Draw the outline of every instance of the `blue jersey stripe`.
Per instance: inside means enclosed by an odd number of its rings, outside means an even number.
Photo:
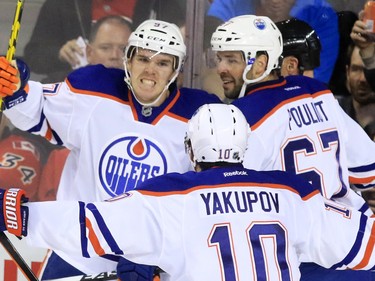
[[[353,260],[357,255],[362,245],[365,231],[366,225],[368,218],[367,216],[362,214],[360,220],[360,224],[357,236],[354,244],[347,256],[340,262],[332,266],[331,269],[336,269],[348,264],[353,261]]]
[[[117,244],[106,224],[102,216],[94,204],[90,203],[88,204],[87,204],[86,208],[91,211],[102,234],[112,251],[116,254],[123,254],[123,252]]]
[[[375,170],[375,163],[373,163],[368,165],[362,166],[349,168],[349,171],[353,173],[358,173],[371,171]]]
[[[88,241],[86,235],[86,227],[85,220],[86,216],[85,215],[85,205],[83,202],[79,202],[79,217],[81,237],[81,246],[82,256],[85,257],[89,258],[90,256],[87,250],[88,248]]]

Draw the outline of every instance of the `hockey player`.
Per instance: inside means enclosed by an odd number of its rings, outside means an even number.
[[[314,77],[314,69],[320,66],[320,59],[321,45],[320,40],[314,29],[312,29],[310,25],[303,21],[295,18],[292,18],[284,21],[276,22],[276,24],[282,35],[283,43],[282,62],[280,67],[282,76],[297,75],[304,75],[310,77]]]
[[[186,140],[186,147],[197,172],[173,173],[154,178],[140,184],[138,188],[105,202],[41,202],[21,204],[22,190],[14,189],[7,192],[0,190],[0,230],[23,236],[30,245],[51,248],[73,256],[82,255],[88,258],[105,255],[114,257],[123,256],[137,263],[156,264],[165,271],[166,279],[183,281],[206,280],[300,280],[299,266],[300,262],[315,262],[327,268],[367,270],[375,267],[374,236],[374,218],[370,218],[355,210],[324,198],[312,185],[296,176],[282,171],[257,171],[245,169],[242,163],[250,130],[245,118],[239,109],[232,105],[220,104],[210,104],[202,106],[189,122]],[[115,267],[108,261],[107,270]],[[132,212],[131,216],[122,215]]]
[[[184,146],[181,141],[184,137],[188,120],[199,106],[206,103],[217,103],[221,102],[217,96],[198,90],[183,88],[177,90],[175,81],[181,70],[185,60],[186,48],[178,26],[163,21],[149,20],[143,23],[130,35],[124,58],[125,71],[118,69],[108,69],[99,64],[82,68],[70,74],[64,82],[44,85],[33,81],[27,81],[27,69],[18,60],[18,67],[21,72],[21,86],[15,84],[17,80],[14,68],[3,58],[0,63],[0,85],[0,95],[5,96],[4,101],[7,108],[4,112],[15,126],[33,133],[41,134],[55,143],[64,145],[71,150],[65,165],[58,190],[57,200],[101,201],[134,189],[143,181],[170,172],[184,172],[192,169],[190,161],[184,152]],[[48,279],[64,277],[66,269],[59,270],[58,266],[50,266],[54,274],[43,278]],[[87,259],[81,259],[80,270],[96,269],[95,263],[87,264]],[[131,212],[125,216],[132,216]]]
[[[226,96],[243,111],[252,129],[252,134],[249,140],[249,146],[244,159],[244,166],[258,170],[282,170],[291,172],[310,181],[314,187],[320,190],[324,197],[338,201],[362,211],[370,211],[364,200],[349,187],[349,179],[359,190],[375,186],[375,146],[360,126],[345,114],[332,94],[326,86],[318,81],[305,76],[293,75],[286,77],[279,76],[279,63],[283,48],[282,36],[276,25],[269,18],[249,15],[234,18],[218,27],[212,36],[211,44],[218,57],[218,71],[223,81]],[[345,275],[336,278],[342,280],[358,272],[339,273],[330,271],[336,275]],[[322,275],[314,280],[326,280]],[[232,61],[227,58],[235,58],[236,65]],[[350,280],[360,280],[360,276]],[[307,280],[302,273],[302,280]]]

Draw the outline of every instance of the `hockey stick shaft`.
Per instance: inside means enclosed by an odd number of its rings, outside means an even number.
[[[16,263],[19,268],[27,278],[31,281],[38,281],[38,279],[25,261],[19,253],[15,248],[12,243],[4,232],[0,232],[0,242],[8,253]],[[24,0],[18,0],[14,16],[11,33],[10,35],[8,49],[7,48],[6,58],[8,61],[12,61],[14,57],[16,50],[16,46],[21,23],[22,14],[23,10]],[[0,109],[2,109],[2,99],[0,99]],[[1,121],[1,115],[0,118]]]
[[[8,61],[12,61],[14,57],[16,50],[17,41],[20,28],[21,24],[22,12],[23,12],[24,0],[18,0],[14,16],[11,33],[10,35],[8,49],[7,48],[6,58]]]
[[[25,261],[16,249],[12,243],[4,232],[0,232],[0,241],[3,246],[8,253],[16,263],[18,267],[28,279],[30,281],[38,281],[38,279]]]
[[[18,0],[17,3],[14,16],[11,32],[9,40],[9,43],[6,55],[6,58],[9,62],[13,60],[16,50],[16,46],[19,32],[21,24],[22,12],[23,12],[24,0]],[[3,101],[4,100],[0,99],[0,111],[2,111],[3,107]],[[0,115],[0,119],[1,121],[1,117]]]

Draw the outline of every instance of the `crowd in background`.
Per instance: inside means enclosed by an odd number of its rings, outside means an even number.
[[[356,22],[362,19],[362,11],[366,1],[292,0],[277,1],[261,0],[206,0],[204,18],[199,20],[205,25],[186,25],[188,17],[195,17],[188,9],[197,3],[193,0],[120,0],[116,1],[96,0],[87,1],[79,0],[45,0],[42,5],[29,41],[25,42],[23,52],[15,54],[28,64],[32,72],[31,79],[42,76],[42,82],[51,83],[63,81],[70,72],[86,65],[102,64],[107,67],[124,69],[123,54],[131,32],[146,19],[153,18],[175,23],[183,33],[187,42],[195,34],[199,34],[203,37],[202,44],[192,44],[193,48],[203,50],[201,62],[200,84],[203,89],[213,93],[224,100],[224,94],[220,78],[216,71],[215,57],[210,49],[210,39],[217,26],[235,16],[250,14],[269,17],[275,22],[280,22],[292,17],[308,23],[316,32],[320,39],[321,45],[320,66],[314,70],[314,77],[327,85],[339,101],[346,113],[362,126],[369,136],[374,140],[375,124],[375,93],[364,73],[365,66],[360,54],[361,48],[353,42],[351,37],[352,29]],[[0,156],[0,186],[6,188],[16,184],[28,191],[32,201],[55,200],[62,168],[69,153],[67,148],[51,144],[43,138],[29,135],[15,128],[3,116],[2,121]],[[182,72],[178,78],[179,86],[190,86],[192,81],[186,81]],[[372,200],[372,195],[370,191],[364,195],[368,200]],[[188,62],[183,71],[191,71]]]

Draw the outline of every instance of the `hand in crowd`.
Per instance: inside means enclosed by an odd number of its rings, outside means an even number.
[[[80,62],[78,58],[78,56],[83,56],[84,54],[84,50],[83,52],[82,47],[77,44],[77,40],[73,39],[65,43],[62,47],[59,52],[59,59],[68,63],[74,68]]]
[[[366,29],[366,23],[361,20],[357,20],[353,26],[350,36],[355,43],[360,49],[364,49],[371,45],[373,42],[372,36]]]
[[[11,62],[10,62],[4,57],[0,57],[0,96],[1,98],[12,95],[16,91],[20,88],[20,83],[19,72],[15,66],[16,65],[15,61]]]

